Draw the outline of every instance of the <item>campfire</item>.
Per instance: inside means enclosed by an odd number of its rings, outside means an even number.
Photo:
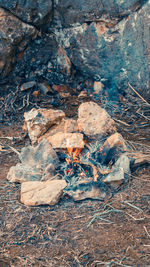
[[[78,114],[78,120],[73,120],[65,117],[65,114],[59,110],[47,110],[43,109],[39,110],[34,109],[25,114],[25,120],[26,128],[29,134],[32,144],[31,146],[23,148],[19,156],[21,162],[11,168],[7,177],[11,182],[21,182],[21,201],[27,205],[34,205],[47,204],[51,205],[57,203],[60,197],[67,194],[75,200],[81,200],[89,198],[102,200],[109,196],[110,189],[115,190],[122,183],[126,182],[130,169],[130,159],[127,153],[127,147],[123,138],[120,134],[116,132],[115,124],[107,112],[94,102],[86,102],[79,107]]]

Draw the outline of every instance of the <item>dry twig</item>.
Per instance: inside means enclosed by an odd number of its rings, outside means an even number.
[[[134,89],[130,83],[128,83],[129,87],[136,93],[134,94],[137,94],[141,100],[145,102],[146,104],[150,106],[150,102],[149,104],[138,92]]]

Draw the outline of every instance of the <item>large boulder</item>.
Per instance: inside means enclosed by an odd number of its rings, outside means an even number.
[[[0,0],[0,7],[2,7],[7,10],[8,10],[17,17],[24,22],[33,24],[35,26],[40,26],[50,21],[52,17],[52,1],[50,0],[30,0],[32,1],[26,0],[28,1],[20,0]]]
[[[140,5],[138,9],[127,16],[123,17],[114,23],[108,23],[106,19],[92,20],[91,23],[76,24],[70,27],[56,31],[57,38],[66,50],[73,64],[84,74],[89,76],[98,81],[105,80],[106,85],[116,86],[119,88],[126,89],[129,82],[137,91],[141,91],[144,95],[149,96],[150,92],[149,88],[150,84],[149,73],[149,59],[150,55],[149,42],[150,37],[149,34],[149,26],[150,20],[149,15],[150,5],[150,1],[141,1],[144,5]],[[124,11],[129,9],[125,8],[127,4],[132,9],[130,5],[131,2],[139,3],[139,1],[125,1],[120,1],[120,7],[124,7]],[[110,2],[115,2],[113,1],[108,1],[108,5],[104,5],[107,10],[111,9],[112,6]],[[86,8],[88,4],[84,3],[83,7]],[[84,15],[87,12],[81,8]],[[74,8],[73,4],[70,4],[70,11],[72,6]],[[114,6],[117,7],[116,0]],[[98,10],[97,6],[94,10]],[[99,1],[93,1],[97,3]]]
[[[25,23],[21,21],[16,17],[4,10],[4,9],[0,8],[0,78],[4,78],[11,70],[15,62],[17,57],[16,56],[17,52],[21,52],[24,51],[27,46],[28,42],[36,37],[37,33],[37,31],[33,26],[26,24]]]
[[[67,27],[71,26],[76,23],[80,23],[89,22],[103,18],[111,19],[114,18],[120,19],[121,15],[122,16],[128,15],[131,11],[135,10],[139,7],[140,3],[145,2],[142,0],[125,0],[121,1],[103,0],[78,0],[74,1],[70,0],[58,0],[57,3],[56,9],[59,15],[59,18],[61,22],[62,26]]]

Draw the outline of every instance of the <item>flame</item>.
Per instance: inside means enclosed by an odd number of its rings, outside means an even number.
[[[73,148],[69,147],[67,148],[69,155],[70,156],[71,156],[73,151]]]
[[[73,153],[73,160],[74,162],[78,162],[79,161],[77,157],[78,157],[78,156],[81,152],[82,149],[80,148],[76,148],[74,152]]]
[[[78,157],[82,150],[82,148],[81,147],[77,148],[67,147],[67,149],[68,153],[71,158],[72,159],[66,158],[67,163],[71,162],[71,161],[75,162],[79,162],[79,161]],[[86,140],[84,140],[84,143],[86,143]]]
[[[69,156],[72,157],[74,163],[75,162],[79,162],[78,157],[78,156],[81,152],[82,149],[80,148],[76,148],[74,152],[74,149],[69,147],[67,148]],[[69,161],[71,160],[67,159],[66,158],[67,162],[71,162]]]

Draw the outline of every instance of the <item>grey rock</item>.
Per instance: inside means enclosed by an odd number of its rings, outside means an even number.
[[[25,91],[32,88],[36,85],[36,82],[35,81],[31,81],[29,82],[23,83],[21,86],[21,91]]]
[[[57,155],[55,151],[54,151],[52,147],[47,140],[43,140],[38,146],[34,147],[30,146],[26,147],[23,148],[20,154],[20,157],[21,163],[19,163],[15,166],[12,166],[9,171],[7,175],[7,179],[12,182],[19,182],[21,183],[27,181],[35,181],[48,180],[52,179],[52,176],[55,175],[55,169],[58,165],[59,164],[59,160]]]
[[[9,11],[21,20],[27,23],[30,23],[38,27],[51,21],[52,15],[52,1],[50,0],[34,0],[30,1],[18,0],[0,0],[0,6]]]
[[[11,71],[16,61],[16,53],[24,51],[29,41],[30,41],[36,37],[37,33],[37,31],[33,26],[26,24],[18,19],[18,18],[9,13],[5,10],[1,8],[0,9],[0,60],[0,78],[2,79],[7,76],[10,71]]]
[[[126,16],[114,26],[109,26],[106,21],[92,21],[90,25],[84,23],[81,25],[77,24],[72,27],[56,31],[57,38],[66,49],[71,62],[85,75],[87,75],[98,81],[105,79],[105,84],[115,88],[123,88],[125,91],[128,87],[129,82],[134,88],[145,96],[150,97],[150,93],[149,88],[150,84],[149,71],[149,59],[150,55],[149,44],[149,28],[150,20],[149,15],[150,5],[150,1],[141,1],[143,5],[135,12],[133,12],[128,16]],[[120,8],[122,4],[125,8],[125,1],[120,1]],[[129,0],[126,5],[130,5]],[[140,3],[137,1],[131,1],[133,2]],[[106,8],[109,9],[109,4]],[[117,6],[115,2],[111,1]]]
[[[129,174],[130,172],[130,159],[127,155],[126,153],[125,153],[121,155],[114,165],[114,168],[122,168],[125,174]]]
[[[18,183],[20,183],[28,181],[40,181],[42,178],[42,171],[41,171],[35,167],[37,166],[31,167],[28,165],[18,163],[16,166],[12,166],[9,171],[7,175],[7,179],[11,182]]]
[[[87,199],[103,200],[104,199],[109,195],[107,186],[104,184],[99,182],[95,182],[89,181],[91,182],[86,181],[82,181],[73,186],[69,186],[63,191],[70,196],[76,201]]]
[[[113,166],[112,169],[113,171],[107,175],[103,178],[103,182],[107,183],[116,182],[122,181],[127,179],[127,178],[130,173],[130,160],[128,156],[124,153],[125,154],[122,154]]]
[[[66,181],[64,180],[53,180],[55,181],[37,182],[39,181],[29,182],[22,183],[21,188],[21,202],[25,204],[26,205],[31,206],[44,205],[46,204],[51,205],[55,205],[59,200],[63,192],[63,190],[67,185]]]
[[[57,10],[60,22],[63,27],[69,27],[76,23],[80,23],[82,24],[85,22],[91,22],[97,20],[104,19],[104,18],[108,20],[114,18],[118,19],[122,16],[128,15],[132,11],[137,9],[143,1],[133,0],[114,1],[110,0],[104,1],[106,0],[78,0],[74,1],[70,0],[58,0],[57,3],[56,10]]]
[[[108,183],[117,182],[121,181],[121,183],[124,179],[124,172],[123,168],[118,168],[120,169],[116,169],[111,173],[107,175],[103,178],[103,182]]]
[[[72,64],[63,46],[56,41],[55,35],[43,35],[42,38],[38,39],[31,43],[29,48],[26,52],[23,59],[17,64],[14,75],[16,74],[16,75],[20,76],[20,73],[23,73],[26,77],[30,77],[30,79],[34,80],[38,80],[39,76],[43,76],[44,80],[48,82],[48,84],[62,84],[67,83],[67,81],[72,79]],[[34,61],[32,60],[34,57]],[[39,41],[41,42],[36,42]]]
[[[28,165],[32,167],[32,166],[36,166],[40,169],[45,168],[51,164],[51,163],[56,165],[54,166],[57,166],[59,162],[58,157],[56,153],[50,144],[46,139],[43,139],[38,145],[34,147],[32,146],[24,147],[21,152],[20,157],[22,164]]]

